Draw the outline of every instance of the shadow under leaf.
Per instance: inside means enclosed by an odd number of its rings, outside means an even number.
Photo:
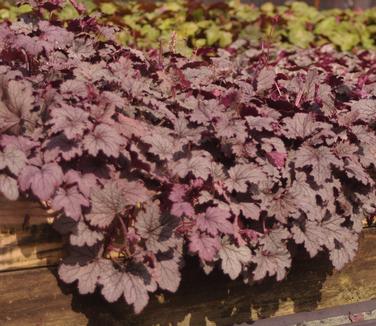
[[[71,305],[73,310],[84,314],[89,321],[88,326],[107,325],[111,326],[124,325],[130,326],[135,325],[176,325],[184,320],[190,320],[190,324],[195,326],[206,325],[208,321],[215,322],[217,326],[246,322],[250,323],[252,320],[271,317],[277,314],[286,314],[305,311],[311,311],[316,309],[321,298],[320,291],[327,276],[331,274],[332,268],[326,255],[322,254],[312,259],[300,255],[293,263],[293,267],[285,280],[279,283],[272,278],[266,279],[259,283],[250,285],[245,284],[240,280],[232,281],[217,269],[207,276],[202,272],[196,259],[192,258],[187,261],[182,273],[182,282],[177,293],[158,292],[151,295],[149,304],[141,314],[134,315],[133,310],[122,299],[115,303],[108,303],[103,299],[98,290],[94,295],[80,295],[74,285],[67,285],[58,280],[58,284],[65,295],[72,295]],[[50,270],[57,277],[56,269]]]

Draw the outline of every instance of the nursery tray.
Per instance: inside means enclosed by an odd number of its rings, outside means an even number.
[[[107,304],[98,293],[84,296],[79,295],[74,286],[68,286],[57,280],[56,266],[63,253],[62,240],[49,223],[51,217],[39,203],[23,200],[12,203],[0,197],[0,325],[73,325],[166,325],[195,326],[232,325],[236,323],[249,323],[253,320],[288,315],[300,312],[311,311],[367,301],[376,298],[376,284],[375,280],[376,262],[376,229],[372,228],[365,229],[361,236],[359,250],[355,260],[339,272],[333,270],[324,254],[309,260],[302,258],[296,260],[286,280],[279,282],[269,279],[258,284],[246,285],[240,280],[234,281],[216,271],[207,276],[200,270],[195,260],[188,261],[183,271],[183,280],[177,293],[158,292],[152,295],[149,305],[140,315],[135,316],[130,308],[122,302]]]

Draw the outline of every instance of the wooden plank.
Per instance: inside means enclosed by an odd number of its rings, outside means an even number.
[[[59,237],[57,234],[55,239],[43,239],[40,237],[36,237],[28,231],[18,232],[16,234],[6,235],[0,234],[0,271],[14,270],[28,268],[33,268],[39,266],[49,266],[57,263],[62,255],[63,250],[61,241],[59,241]],[[47,231],[41,236],[47,235],[51,235],[51,232]]]
[[[376,325],[376,300],[372,300],[354,304],[349,304],[341,306],[337,306],[332,308],[323,309],[310,312],[303,312],[290,315],[265,319],[252,322],[252,326],[278,326],[285,325],[324,326],[345,326],[355,326],[352,322],[356,322],[356,326],[372,325]],[[237,326],[251,326],[251,323],[242,323]]]
[[[37,225],[45,223],[47,219],[50,215],[38,202],[34,201],[30,201],[25,199],[21,199],[16,201],[10,201],[6,199],[0,195],[0,231],[14,232],[22,229],[24,225],[25,220],[25,216],[29,215],[26,219],[29,225]]]
[[[39,203],[27,200],[9,201],[0,196],[0,271],[20,269],[23,268],[32,268],[38,266],[47,266],[52,264],[56,264],[62,255],[62,248],[61,237],[52,228],[47,222],[48,218],[51,216]]]
[[[108,304],[98,295],[79,296],[73,286],[64,286],[56,281],[55,270],[39,269],[20,272],[9,272],[0,274],[0,324],[9,325],[101,325],[177,325],[185,319],[187,325],[213,325],[209,321],[215,322],[215,325],[229,325],[270,317],[287,315],[297,312],[309,311],[376,299],[376,284],[374,277],[376,266],[376,229],[368,229],[363,233],[358,254],[353,262],[349,264],[340,272],[332,271],[326,257],[320,256],[310,260],[297,260],[286,281],[280,282],[269,280],[251,286],[245,285],[240,281],[232,281],[217,271],[206,277],[199,269],[195,260],[188,262],[183,271],[183,281],[177,293],[173,294],[161,293],[153,294],[149,304],[143,313],[138,316],[133,315],[130,308],[123,303]]]
[[[0,274],[0,325],[9,326],[18,326],[22,325],[37,326],[55,325],[53,326],[87,325],[87,319],[83,313],[72,311],[71,302],[71,296],[65,295],[59,287],[53,274],[47,268],[37,269],[24,271],[10,272]]]

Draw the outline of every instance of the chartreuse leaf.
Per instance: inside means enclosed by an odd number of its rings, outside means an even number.
[[[130,27],[131,28],[135,30],[139,30],[142,28],[139,24],[140,20],[140,16],[136,15],[126,15],[122,18],[124,22],[124,23]]]
[[[201,39],[197,39],[193,40],[193,43],[194,47],[199,48],[203,47],[207,44],[206,39],[200,38]]]
[[[179,26],[177,31],[181,36],[186,37],[193,36],[199,29],[198,25],[196,23],[192,22],[185,22]]]
[[[182,5],[180,1],[170,1],[172,0],[168,1],[167,2],[164,6],[166,9],[167,10],[175,12],[178,12],[182,10]]]
[[[150,42],[154,42],[157,41],[160,35],[160,33],[158,29],[149,25],[145,25],[141,28],[140,32],[146,39],[146,40]]]
[[[10,6],[8,16],[7,18],[12,21],[16,20],[20,15],[25,14],[31,12],[32,8],[28,4],[24,4],[20,6]]]
[[[221,47],[225,47],[231,44],[233,40],[232,38],[232,34],[230,32],[222,31],[220,34],[219,46]]]
[[[74,19],[79,17],[79,15],[76,9],[69,3],[68,4],[64,6],[64,8],[60,11],[58,15],[59,19],[64,20],[64,21],[67,20]]]
[[[244,22],[250,23],[256,21],[260,16],[260,12],[258,8],[247,5],[241,4],[240,2],[236,1],[232,0],[234,1],[230,1],[229,5],[233,8],[235,9],[235,17],[241,21]]]
[[[94,0],[84,0],[80,1],[82,2],[86,9],[88,13],[90,13],[97,9],[98,7],[96,3],[95,4]]]
[[[314,32],[325,36],[329,36],[336,27],[337,23],[336,18],[333,16],[329,16],[319,22],[316,26]]]
[[[1,20],[8,19],[9,19],[10,16],[9,11],[10,10],[4,9],[0,9],[0,18]]]
[[[232,43],[232,34],[229,32],[224,31],[220,29],[217,25],[213,24],[205,31],[207,43],[210,47],[218,42],[220,47],[224,47]]]
[[[291,10],[293,11],[297,18],[300,18],[305,20],[314,21],[316,20],[319,14],[316,8],[312,6],[310,6],[305,2],[297,1],[295,1],[291,3]]]
[[[267,2],[260,6],[261,11],[267,14],[272,15],[274,12],[275,8],[274,4],[270,2]]]
[[[341,48],[342,51],[348,51],[352,49],[354,47],[360,42],[360,38],[356,30],[353,25],[349,22],[342,22],[338,24],[337,25],[336,29],[333,30],[327,35],[331,42],[337,45]]]
[[[113,3],[109,2],[102,2],[99,7],[102,13],[103,13],[107,15],[112,15],[117,12],[117,8]]]
[[[289,25],[288,38],[291,43],[292,44],[302,48],[307,48],[310,44],[310,43],[314,41],[314,36],[312,32],[307,31],[304,24],[297,22],[295,23],[289,23]]]
[[[211,46],[218,42],[220,38],[220,28],[216,25],[212,24],[205,32],[208,45]]]

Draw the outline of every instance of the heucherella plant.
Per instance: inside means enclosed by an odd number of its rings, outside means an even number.
[[[200,1],[175,0],[159,1],[152,2],[143,0],[121,1],[104,1],[80,0],[92,15],[102,14],[101,22],[110,22],[122,28],[117,37],[125,45],[143,49],[158,48],[160,44],[167,45],[172,33],[177,33],[177,52],[189,55],[196,49],[205,46],[210,46],[226,48],[233,42],[240,39],[256,42],[269,37],[274,44],[284,48],[294,46],[305,48],[312,46],[319,46],[329,43],[334,45],[342,51],[349,51],[354,48],[375,49],[376,29],[376,7],[365,10],[334,9],[330,10],[318,10],[304,2],[292,1],[280,6],[267,3],[259,7],[236,0],[221,1],[210,4]],[[19,16],[31,10],[30,6],[17,7],[3,0],[0,5],[0,19],[7,19],[14,20]],[[61,9],[55,13],[60,20],[67,20],[76,18],[80,15],[68,0]],[[44,13],[46,18],[49,14],[48,7]]]
[[[80,294],[93,293],[97,288],[109,303],[122,298],[139,314],[147,304],[151,293],[159,289],[175,292],[180,284],[182,266],[187,255],[196,256],[206,273],[218,267],[232,279],[261,280],[269,276],[282,281],[290,268],[295,249],[302,246],[312,258],[324,250],[336,269],[340,269],[355,256],[363,218],[375,213],[376,94],[375,53],[364,51],[353,54],[340,54],[329,46],[305,50],[278,50],[272,47],[254,47],[244,42],[236,42],[226,50],[201,49],[190,58],[177,54],[172,41],[170,54],[156,49],[145,53],[131,48],[124,48],[113,40],[115,30],[84,14],[84,9],[72,0],[81,16],[63,23],[52,13],[64,2],[44,0],[30,3],[34,11],[21,21],[0,24],[0,192],[11,201],[21,196],[40,201],[55,211],[55,227],[69,237],[69,253],[60,264],[59,277],[68,284],[76,281]],[[43,18],[43,7],[52,12],[50,21]]]

